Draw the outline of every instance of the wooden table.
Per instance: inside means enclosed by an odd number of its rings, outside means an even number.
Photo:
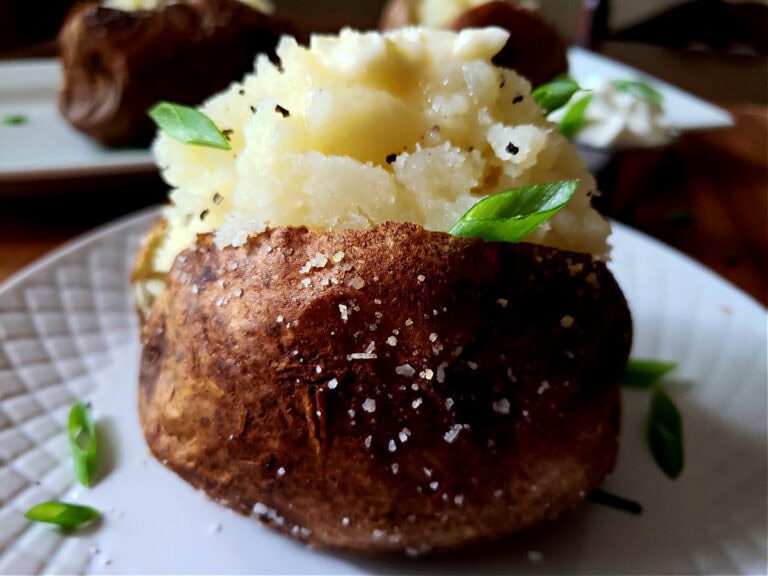
[[[617,158],[598,177],[605,197],[601,206],[606,213],[654,236],[699,260],[750,294],[764,305],[768,305],[768,148],[768,108],[764,105],[733,105],[728,107],[735,116],[737,125],[732,129],[686,134],[668,150],[651,154],[631,152]],[[166,188],[156,174],[74,183],[39,184],[23,190],[9,188],[7,184],[0,184],[0,281],[64,242],[98,225],[145,206],[163,201]]]

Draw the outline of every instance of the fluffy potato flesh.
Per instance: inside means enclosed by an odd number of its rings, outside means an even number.
[[[201,108],[230,137],[231,151],[184,145],[162,133],[154,146],[157,159],[170,186],[173,205],[165,212],[169,230],[168,241],[158,250],[156,269],[167,272],[177,254],[194,243],[197,233],[213,233],[218,246],[237,245],[269,226],[304,226],[316,230],[365,229],[388,220],[416,223],[428,229],[446,231],[471,206],[483,197],[520,186],[578,178],[578,189],[567,207],[528,236],[527,241],[606,256],[609,225],[589,204],[596,185],[576,151],[530,97],[530,83],[512,71],[495,66],[492,61],[510,35],[497,27],[458,32],[410,28],[386,33],[344,31],[338,36],[314,36],[308,48],[284,37],[277,49],[280,67],[261,57],[253,74],[207,102]]]
[[[618,382],[629,351],[632,324],[622,293],[603,263],[587,255],[527,244],[501,244],[454,237],[410,224],[385,223],[369,230],[324,232],[282,226],[251,237],[242,246],[219,248],[208,235],[178,257],[144,326],[140,390],[141,421],[149,446],[158,459],[213,498],[312,545],[371,551],[403,551],[412,555],[494,539],[555,516],[578,503],[614,467],[618,429]]]

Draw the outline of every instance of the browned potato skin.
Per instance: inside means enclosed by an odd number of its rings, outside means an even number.
[[[235,0],[193,0],[187,3],[171,4],[155,10],[127,12],[106,8],[93,1],[77,5],[66,19],[59,37],[64,79],[59,94],[59,108],[64,117],[77,129],[109,146],[148,145],[155,133],[155,128],[146,111],[160,99],[194,106],[239,79],[252,68],[255,55],[262,52],[274,57],[274,50],[280,34],[288,31],[286,25]]]
[[[251,238],[243,247],[218,249],[207,235],[179,256],[144,326],[139,398],[141,423],[151,450],[159,460],[209,496],[246,515],[255,510],[261,520],[312,545],[362,551],[405,551],[413,553],[452,548],[500,537],[555,516],[579,503],[615,465],[619,419],[618,386],[630,348],[631,320],[624,297],[606,266],[588,256],[527,244],[488,243],[390,222],[366,231],[311,232],[303,228],[276,228]],[[343,251],[344,259],[304,274],[299,270],[318,252],[329,256]],[[366,351],[374,340],[376,359],[354,360],[347,355]],[[394,369],[407,363],[416,370],[412,378],[398,375]],[[493,401],[509,400],[509,414],[496,413]],[[456,424],[466,424],[451,443],[443,436]],[[362,408],[368,398],[376,401],[375,412]],[[339,304],[349,306],[348,320],[343,320]],[[446,362],[444,383],[437,366]],[[396,346],[385,342],[396,333]],[[366,284],[353,288],[358,277]],[[405,443],[398,435],[408,429]]]
[[[476,28],[490,26],[497,26],[505,29],[511,34],[504,48],[492,59],[495,65],[512,69],[529,80],[534,87],[539,85],[568,70],[566,46],[556,30],[536,13],[509,1],[492,1],[468,10],[453,21],[447,24],[446,28],[457,31],[467,28]],[[390,0],[383,10],[379,28],[383,30],[405,26],[413,23],[409,0]]]

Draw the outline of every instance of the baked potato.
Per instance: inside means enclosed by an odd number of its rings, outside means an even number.
[[[467,28],[481,28],[487,26],[496,26],[507,30],[510,34],[505,46],[492,60],[496,65],[512,69],[529,80],[533,86],[539,85],[568,70],[566,46],[556,29],[534,11],[512,0],[486,2],[459,12],[455,17],[451,17],[452,11],[448,13],[448,20],[439,23],[441,27],[457,31]],[[419,16],[419,3],[424,4],[423,0],[390,0],[384,7],[380,20],[380,29],[387,30],[412,25],[424,25]],[[445,10],[451,3],[432,3]],[[429,15],[434,19],[437,15]]]
[[[211,122],[230,132],[230,150],[190,146],[161,133],[154,149],[172,190],[170,204],[139,252],[134,278],[142,329],[139,405],[142,427],[151,451],[163,463],[216,500],[315,546],[370,552],[398,551],[413,555],[498,538],[557,515],[580,502],[609,473],[616,459],[619,410],[618,384],[630,347],[631,319],[621,291],[605,265],[610,226],[589,204],[595,184],[572,145],[549,123],[531,97],[529,81],[490,62],[508,39],[498,28],[451,31],[409,28],[384,34],[346,30],[337,36],[315,37],[306,47],[287,37],[279,45],[280,68],[260,57],[254,73],[200,107]],[[560,181],[573,191],[566,205],[514,244],[455,237],[445,233],[475,203],[513,188]]]
[[[146,111],[160,99],[193,105],[226,87],[252,69],[255,56],[264,52],[275,58],[274,49],[280,35],[291,31],[286,24],[237,0],[190,0],[165,4],[151,10],[126,11],[105,7],[96,2],[79,3],[69,14],[61,30],[59,39],[63,72],[63,78],[58,100],[62,116],[78,130],[108,146],[142,146],[149,143],[157,131]]]
[[[364,551],[403,551],[411,555],[495,539],[555,516],[579,503],[611,470],[616,459],[619,418],[618,383],[630,349],[631,322],[624,296],[604,264],[588,255],[527,244],[492,243],[427,231],[417,225],[388,222],[367,230],[316,232],[298,226],[269,229],[236,248],[218,248],[208,234],[178,257],[144,323],[139,402],[141,421],[151,452],[168,467],[214,499],[315,546]]]

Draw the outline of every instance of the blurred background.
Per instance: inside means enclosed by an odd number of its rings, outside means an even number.
[[[658,77],[726,109],[734,116],[735,127],[683,134],[674,144],[661,150],[629,151],[617,154],[596,174],[603,196],[598,207],[608,215],[648,233],[680,249],[732,281],[765,305],[768,301],[768,69],[768,2],[764,0],[538,0],[525,2],[537,6],[544,18],[553,24],[567,43],[580,45]],[[0,181],[0,281],[30,261],[73,236],[117,216],[164,200],[166,188],[155,173],[129,175],[116,181],[92,178],[87,182],[46,182],[44,186]],[[0,0],[0,65],[12,59],[49,57],[57,55],[56,35],[73,0]],[[276,0],[277,13],[307,31],[333,31],[345,25],[361,28],[375,28],[384,1],[304,0]],[[94,193],[101,201],[92,203]]]

